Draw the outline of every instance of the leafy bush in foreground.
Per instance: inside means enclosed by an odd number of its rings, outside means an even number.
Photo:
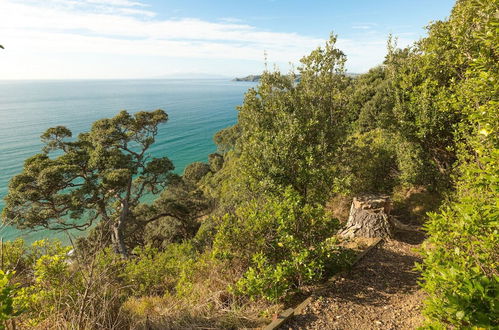
[[[459,162],[456,192],[438,214],[433,214],[427,226],[430,236],[423,248],[424,260],[422,265],[423,287],[429,295],[424,313],[431,318],[431,325],[438,327],[475,328],[497,328],[499,324],[499,197],[499,124],[498,107],[499,76],[498,1],[457,1],[449,21],[431,25],[429,38],[423,43],[423,59],[430,62],[437,53],[446,60],[440,62],[450,68],[452,62],[460,71],[446,70],[449,86],[454,89],[454,94],[446,100],[446,107],[456,109],[466,118],[456,129],[455,135],[459,140]],[[442,71],[430,73],[440,76]]]
[[[195,259],[195,254],[191,245],[187,243],[182,244],[171,244],[163,251],[147,246],[142,248],[138,247],[133,250],[135,257],[125,262],[123,272],[121,276],[129,290],[134,296],[149,295],[160,295],[173,290],[177,282],[179,275],[184,268],[189,266]]]
[[[232,260],[234,264],[242,266],[246,270],[243,276],[232,288],[234,292],[247,295],[254,298],[262,297],[275,301],[285,296],[300,285],[314,282],[321,279],[338,265],[341,253],[332,237],[338,227],[338,222],[325,214],[322,207],[304,203],[298,193],[289,188],[280,196],[269,197],[263,200],[254,200],[238,208],[235,213],[226,215],[222,220],[214,242],[214,255],[220,258]]]
[[[17,286],[10,284],[13,273],[6,273],[2,270],[0,270],[0,329],[4,329],[4,323],[11,318],[16,316],[20,314],[20,310],[16,310],[13,305],[14,299],[14,292]]]

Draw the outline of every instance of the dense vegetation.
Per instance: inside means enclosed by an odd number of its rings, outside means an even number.
[[[96,328],[209,326],[226,328],[257,325],[277,304],[290,298],[302,285],[313,284],[348,265],[349,255],[334,238],[340,222],[333,217],[336,202],[362,193],[383,193],[393,196],[396,212],[424,222],[429,236],[423,248],[422,285],[428,294],[425,310],[429,327],[488,328],[499,326],[498,312],[499,120],[498,102],[499,54],[499,5],[496,1],[459,0],[447,21],[433,22],[428,28],[428,36],[407,49],[398,49],[390,39],[385,63],[356,78],[347,75],[344,68],[346,57],[335,45],[335,37],[302,59],[296,73],[263,72],[258,86],[249,90],[239,111],[238,123],[215,134],[218,152],[210,155],[208,163],[194,163],[186,167],[182,176],[173,174],[173,164],[166,158],[151,158],[147,152],[161,123],[168,119],[164,111],[126,113],[96,122],[90,131],[73,139],[67,127],[50,128],[42,137],[46,145],[42,153],[26,160],[23,172],[11,180],[3,217],[22,228],[91,228],[88,235],[67,248],[56,242],[41,241],[29,246],[20,240],[3,243],[0,276],[0,321],[9,326]],[[420,208],[433,210],[429,217],[410,211],[408,198],[415,191],[428,197]],[[155,196],[153,203],[146,203],[144,197]]]

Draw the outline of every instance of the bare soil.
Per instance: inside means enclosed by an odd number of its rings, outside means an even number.
[[[414,270],[414,264],[421,260],[415,250],[425,238],[422,232],[400,232],[395,239],[386,240],[371,251],[348,273],[336,280],[332,284],[316,295],[313,302],[307,306],[301,315],[295,315],[279,329],[398,329],[414,329],[422,325],[421,307],[424,296],[417,283],[419,274]]]

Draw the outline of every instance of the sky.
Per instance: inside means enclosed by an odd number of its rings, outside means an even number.
[[[398,46],[408,46],[425,35],[425,27],[429,22],[447,18],[454,4],[453,0],[188,0],[0,0],[0,44],[6,48],[0,50],[0,79],[126,79],[135,78],[241,76],[260,73],[264,68],[265,61],[284,72],[299,64],[299,59],[325,42],[332,32],[338,36],[337,46],[347,55],[346,69],[352,73],[362,73],[382,62],[386,52],[386,44],[389,33],[398,38]]]

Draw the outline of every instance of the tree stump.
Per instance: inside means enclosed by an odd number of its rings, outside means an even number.
[[[389,216],[391,203],[388,196],[375,196],[371,195],[354,198],[351,206],[348,220],[345,228],[338,233],[340,236],[348,238],[359,237],[375,238],[378,237],[385,238],[394,236],[395,227]]]

